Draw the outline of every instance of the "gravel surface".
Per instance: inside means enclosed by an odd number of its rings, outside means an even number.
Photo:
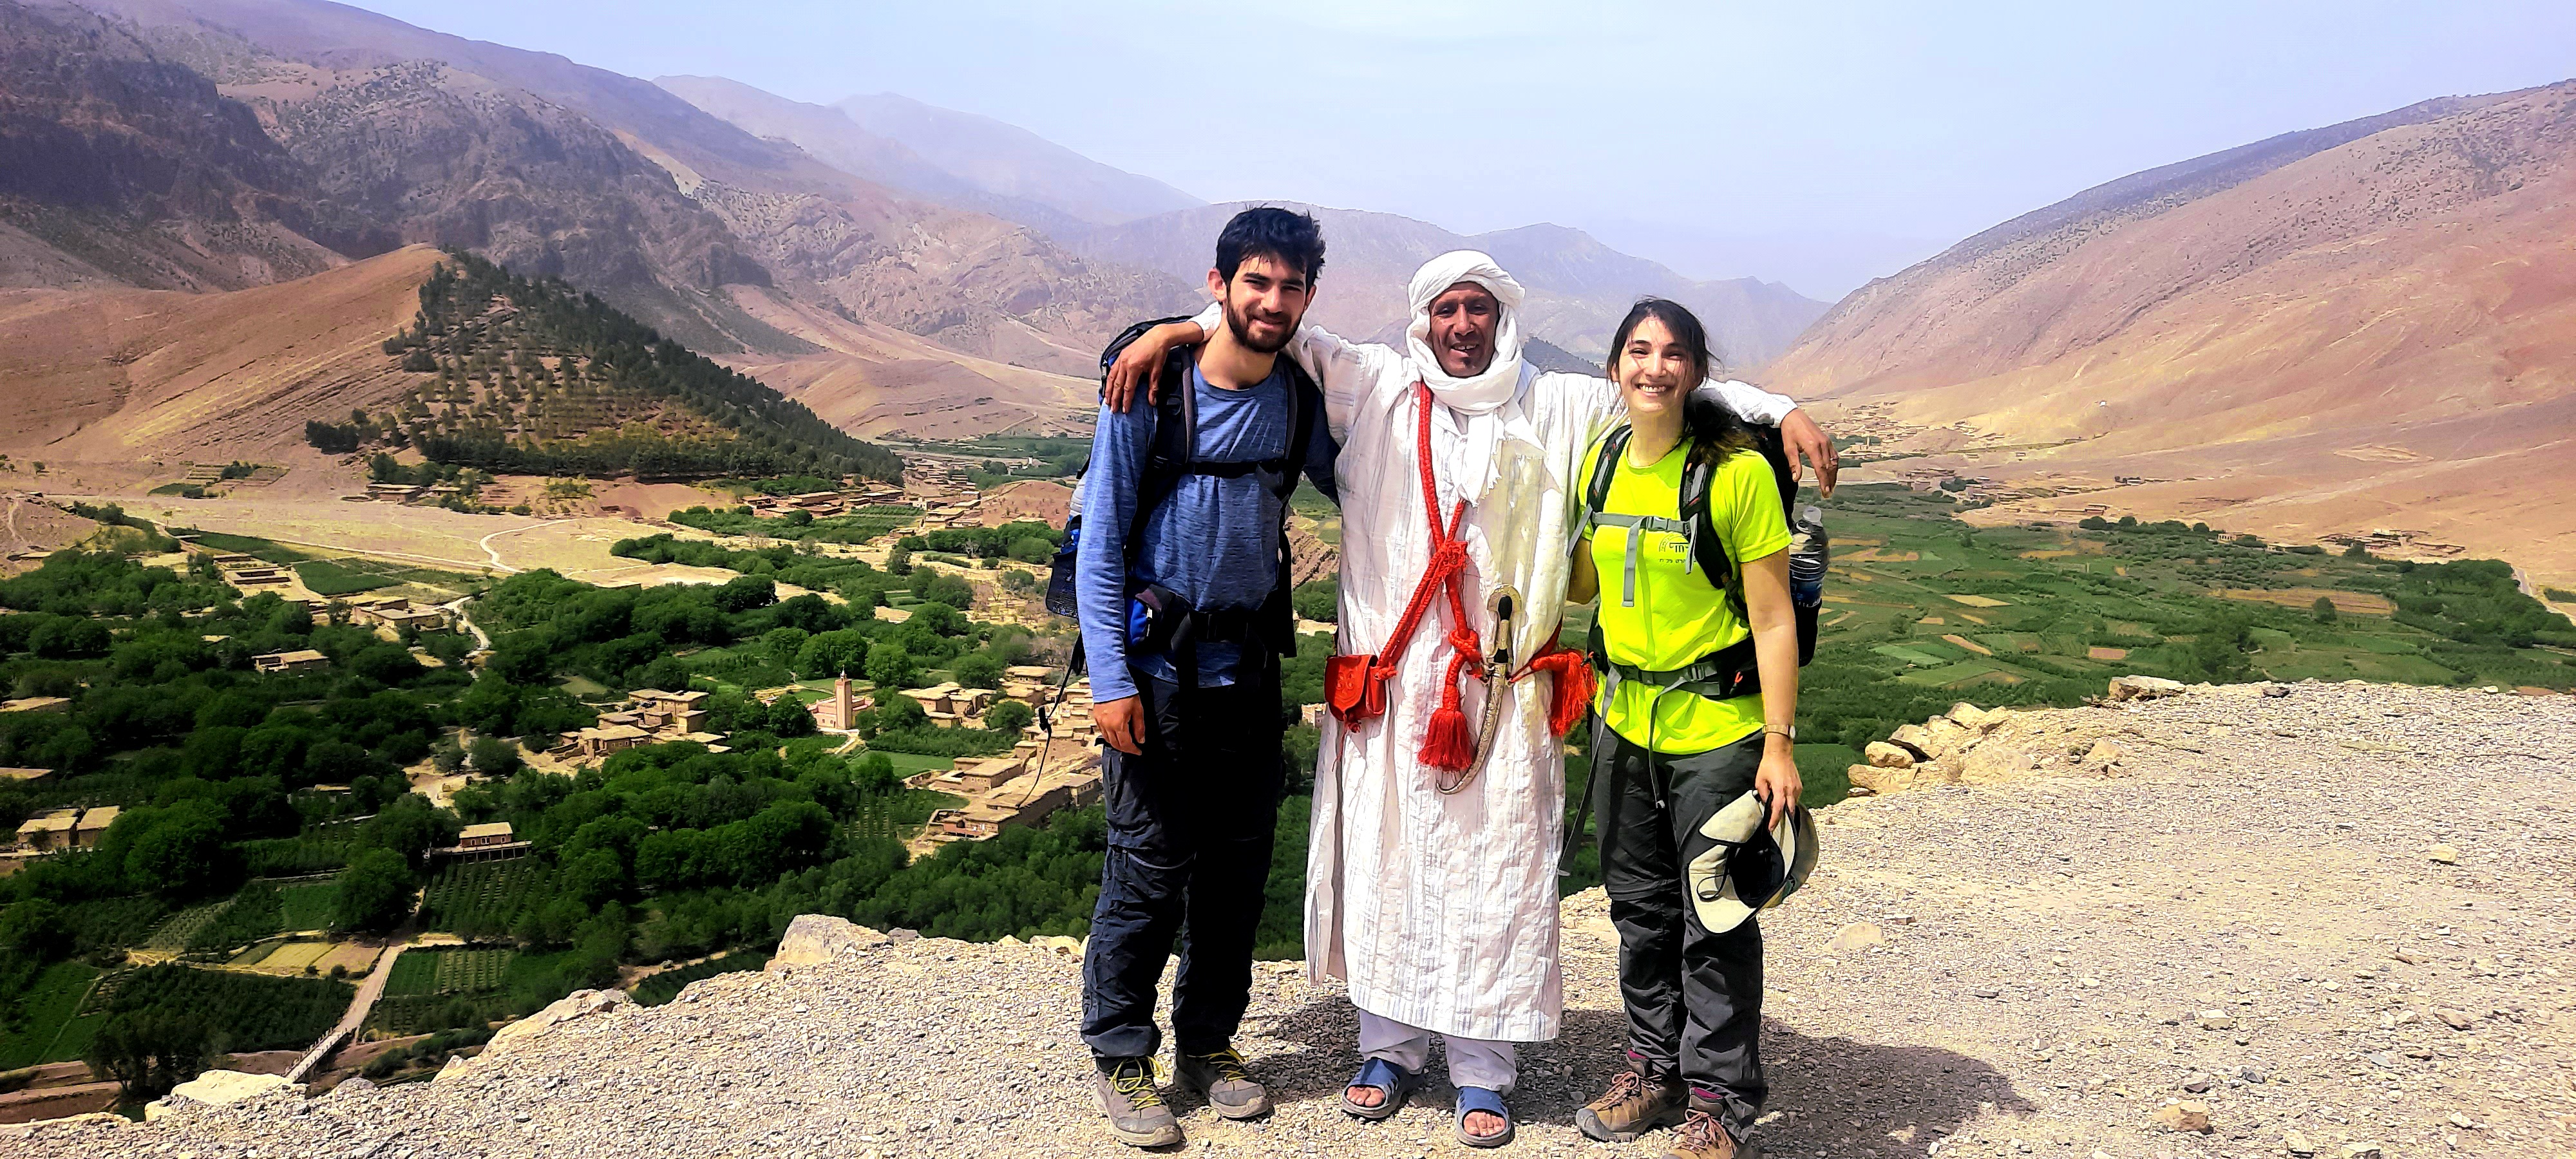
[[[2126,751],[2116,774],[2050,773],[1857,800],[1828,811],[1820,879],[1767,919],[1771,980],[1764,1048],[1775,1087],[1761,1138],[1772,1156],[2119,1156],[2576,1156],[2576,801],[2576,698],[2303,683],[2274,698],[2244,686],[2120,706],[2017,714],[2002,732],[2044,757],[2111,738]],[[78,1120],[0,1133],[0,1155],[225,1157],[1122,1155],[1101,1131],[1077,1037],[1078,966],[1040,948],[910,940],[833,964],[706,979],[663,1008],[617,1007],[525,1036],[435,1083],[179,1108],[147,1127]],[[1283,1105],[1265,1122],[1227,1124],[1176,1092],[1192,1152],[1214,1155],[1453,1156],[1446,1087],[1436,1084],[1390,1124],[1349,1123],[1331,1099],[1355,1065],[1353,1015],[1337,992],[1265,963],[1242,1045]],[[1568,1023],[1562,1039],[1526,1050],[1517,1153],[1659,1154],[1662,1135],[1621,1147],[1585,1142],[1566,1124],[1614,1068],[1624,1028],[1613,981],[1614,941],[1597,891],[1567,901]]]

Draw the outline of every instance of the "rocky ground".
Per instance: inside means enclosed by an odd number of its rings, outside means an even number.
[[[1819,881],[1766,919],[1771,977],[1764,1047],[1774,1085],[1762,1139],[1772,1156],[2499,1156],[2576,1157],[2576,799],[2576,698],[2303,683],[2276,697],[2231,687],[2124,705],[2015,716],[2006,727],[2036,757],[2077,756],[2009,778],[1915,788],[1830,809]],[[0,1156],[265,1156],[1104,1156],[1122,1152],[1101,1133],[1075,1028],[1077,965],[1046,948],[911,939],[776,973],[710,978],[658,1009],[619,1006],[520,1034],[436,1083],[178,1108],[146,1127],[90,1120],[8,1129]],[[1283,1104],[1267,1122],[1228,1124],[1181,1097],[1190,1150],[1211,1155],[1455,1155],[1442,1086],[1388,1125],[1348,1123],[1331,1100],[1354,1066],[1352,1013],[1336,991],[1264,966],[1243,1046]],[[1655,1155],[1661,1137],[1617,1147],[1584,1141],[1566,1124],[1614,1067],[1623,1027],[1611,974],[1615,945],[1597,892],[1568,899],[1566,1034],[1527,1051],[1517,1153]],[[2125,753],[2108,774],[2080,758],[2107,736]]]

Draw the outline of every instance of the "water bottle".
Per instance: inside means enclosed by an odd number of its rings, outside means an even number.
[[[1829,537],[1822,525],[1820,507],[1811,504],[1801,508],[1792,526],[1793,537],[1790,552],[1789,568],[1793,604],[1802,609],[1814,609],[1820,607],[1824,580],[1829,564]]]

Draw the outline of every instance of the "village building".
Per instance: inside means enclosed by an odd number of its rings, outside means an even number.
[[[0,767],[0,779],[25,784],[33,783],[49,777],[52,773],[52,769],[21,767]]]
[[[69,697],[31,697],[0,701],[0,713],[22,712],[67,711],[71,701]]]
[[[919,702],[932,724],[941,728],[973,727],[997,695],[994,690],[965,688],[953,682],[944,682],[928,688],[905,690],[899,694]]]
[[[411,628],[420,631],[443,631],[453,627],[452,613],[447,609],[433,605],[417,604],[405,598],[386,596],[363,596],[348,601],[348,616],[352,625],[377,627],[386,635],[397,637],[402,629]]]
[[[454,845],[430,851],[434,858],[469,861],[499,860],[517,856],[533,847],[533,841],[516,840],[511,824],[507,822],[491,822],[465,826]]]
[[[1099,799],[1101,771],[1095,766],[1041,773],[1034,778],[977,799],[962,808],[936,811],[929,820],[929,836],[933,840],[988,840],[1008,828],[1036,825],[1058,810],[1083,807]]]
[[[705,730],[709,715],[702,705],[708,694],[701,691],[672,692],[655,689],[636,690],[621,708],[600,715],[594,726],[565,733],[546,755],[556,760],[578,762],[593,761],[639,746],[685,740],[705,745],[712,752],[727,752],[723,735]]]
[[[330,661],[327,655],[317,650],[305,649],[256,656],[252,659],[255,671],[262,673],[277,673],[301,671],[327,667]]]
[[[832,695],[805,706],[813,714],[818,730],[830,732],[846,732],[855,727],[853,723],[857,713],[874,707],[873,699],[866,697],[854,697],[849,679],[845,673],[836,679]]]
[[[108,829],[122,812],[120,806],[106,806],[85,810],[74,830],[74,847],[82,849],[95,848],[103,839]]]
[[[52,852],[73,848],[80,810],[76,808],[52,810],[23,822],[17,829],[18,842],[22,848],[37,852]]]

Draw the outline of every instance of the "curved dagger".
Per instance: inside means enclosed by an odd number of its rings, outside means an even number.
[[[1453,785],[1440,786],[1443,792],[1453,794],[1463,790],[1479,775],[1490,756],[1510,689],[1511,676],[1515,669],[1513,646],[1521,593],[1509,585],[1498,585],[1489,596],[1488,608],[1494,619],[1494,648],[1484,661],[1486,692],[1480,729],[1473,760],[1465,774]]]

